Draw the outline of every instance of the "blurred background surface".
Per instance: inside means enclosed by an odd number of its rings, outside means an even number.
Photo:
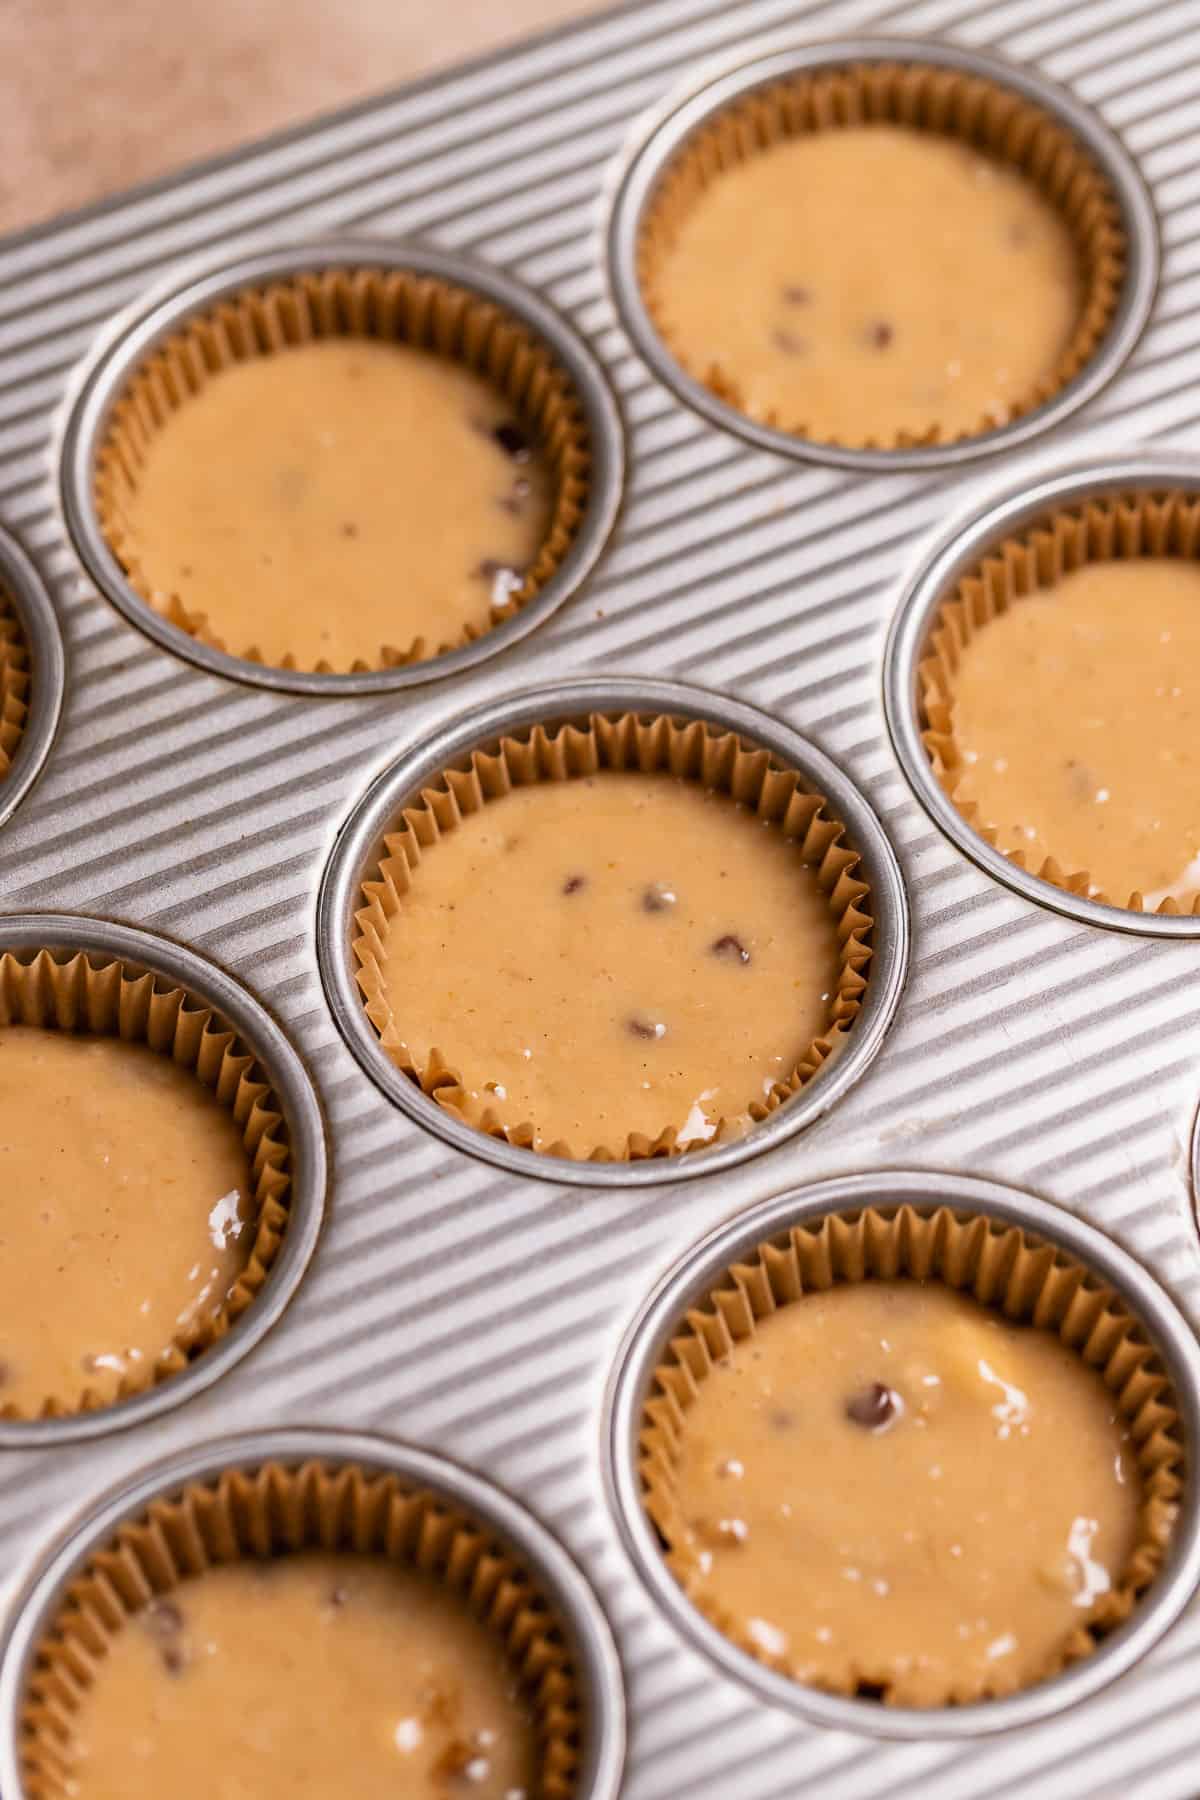
[[[0,68],[5,72],[0,102],[0,232],[14,231],[202,158],[599,8],[590,0],[358,0],[143,0],[0,0]]]

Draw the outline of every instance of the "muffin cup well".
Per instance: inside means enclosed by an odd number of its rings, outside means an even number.
[[[0,589],[0,785],[9,776],[28,712],[27,699],[29,688],[29,653],[21,623],[9,598]]]
[[[1155,937],[1200,936],[1200,894],[1186,910],[1171,898],[1148,912],[1138,891],[1120,900],[1093,892],[1087,873],[1065,868],[1051,858],[1032,871],[1019,851],[1001,851],[989,822],[954,801],[957,763],[950,730],[953,681],[961,649],[995,618],[1035,589],[1051,587],[1065,573],[1089,562],[1164,555],[1194,558],[1200,548],[1200,462],[1183,454],[1117,459],[1070,469],[1002,497],[952,532],[937,546],[906,592],[895,615],[885,655],[885,707],[896,752],[918,797],[944,832],[991,875],[1033,901],[1094,925]]]
[[[769,1202],[715,1233],[664,1283],[630,1333],[609,1402],[615,1497],[630,1547],[656,1598],[709,1655],[772,1700],[825,1724],[901,1737],[966,1736],[1026,1723],[1058,1710],[1127,1668],[1181,1610],[1200,1575],[1200,1532],[1193,1453],[1200,1416],[1200,1352],[1187,1325],[1148,1276],[1101,1234],[1046,1203],[978,1179],[907,1172],[837,1179]],[[870,1700],[802,1684],[789,1676],[785,1660],[766,1657],[732,1617],[703,1615],[684,1594],[690,1569],[672,1548],[677,1518],[673,1481],[675,1455],[691,1401],[716,1359],[753,1334],[758,1321],[804,1294],[847,1282],[900,1276],[938,1280],[1013,1319],[1052,1329],[1101,1374],[1132,1437],[1143,1484],[1138,1545],[1116,1588],[1104,1597],[1037,1684],[995,1697],[975,1689],[946,1693],[944,1709],[878,1704],[888,1676],[864,1654],[861,1678]]]
[[[855,1079],[880,1044],[898,999],[907,960],[907,919],[899,870],[877,822],[850,782],[812,747],[751,709],[674,683],[616,681],[564,683],[476,713],[379,778],[342,833],[324,881],[317,934],[326,986],[339,1024],[363,1066],[398,1104],[460,1147],[518,1172],[597,1185],[635,1185],[730,1166],[812,1121]],[[559,1145],[551,1155],[526,1148],[528,1133],[504,1130],[493,1118],[479,1128],[462,1117],[460,1082],[441,1060],[415,1071],[382,998],[377,966],[382,933],[399,905],[410,870],[465,810],[474,810],[515,782],[566,778],[594,767],[667,769],[723,789],[794,834],[822,883],[838,923],[843,971],[827,1034],[811,1046],[788,1082],[755,1111],[755,1123],[718,1143],[677,1156],[672,1134],[595,1148],[577,1161]]]
[[[1139,494],[1108,496],[1051,511],[1035,525],[993,547],[975,570],[961,578],[952,596],[941,605],[918,669],[923,741],[938,780],[969,825],[995,847],[1000,848],[994,824],[981,817],[975,803],[958,801],[956,790],[962,767],[952,723],[955,680],[962,652],[997,618],[1030,594],[1052,589],[1062,577],[1091,563],[1133,561],[1141,557],[1174,557],[1195,561],[1200,554],[1200,496]],[[1051,856],[1030,872],[1055,886],[1139,913],[1146,910],[1141,892],[1134,889],[1127,898],[1110,897],[1092,886],[1088,871],[1067,870]],[[1169,896],[1152,909],[1167,915],[1200,914],[1200,888],[1187,905]],[[1001,852],[1023,868],[1028,866],[1019,848]]]
[[[0,920],[0,1024],[112,1037],[147,1046],[194,1073],[240,1126],[251,1175],[256,1216],[248,1261],[224,1300],[178,1335],[146,1369],[125,1374],[112,1400],[82,1384],[73,1402],[50,1396],[35,1418],[8,1404],[0,1405],[0,1444],[42,1444],[90,1436],[153,1415],[206,1386],[257,1340],[283,1309],[307,1262],[319,1228],[324,1188],[324,1149],[315,1099],[295,1055],[270,1020],[236,984],[189,953],[132,929],[52,914]]]
[[[623,472],[623,446],[618,411],[605,379],[589,350],[545,302],[496,270],[422,245],[399,246],[371,240],[337,239],[260,255],[199,279],[152,307],[94,361],[68,423],[63,454],[63,502],[77,546],[90,571],[115,604],[146,633],[204,667],[260,685],[318,695],[380,692],[458,671],[520,637],[574,591],[599,554],[615,516]],[[253,642],[229,646],[179,594],[157,595],[142,572],[124,516],[149,441],[214,375],[233,364],[329,337],[411,344],[471,370],[507,398],[548,457],[557,494],[548,533],[522,587],[492,609],[489,629],[469,628],[452,643],[420,638],[411,643],[380,645],[378,656],[339,673],[325,663],[301,670],[290,655],[266,665]]]
[[[538,725],[522,737],[502,737],[495,751],[474,751],[467,770],[450,769],[403,812],[396,830],[386,836],[376,879],[364,882],[353,950],[360,966],[358,980],[383,1049],[438,1105],[486,1133],[554,1157],[589,1160],[632,1160],[680,1153],[673,1126],[652,1138],[632,1133],[619,1145],[571,1146],[561,1140],[537,1147],[534,1122],[506,1128],[491,1109],[471,1109],[464,1073],[452,1067],[435,1046],[422,1066],[415,1064],[387,998],[380,963],[389,923],[403,910],[404,897],[425,856],[461,821],[514,789],[544,782],[561,782],[607,769],[669,774],[726,794],[781,830],[816,874],[835,922],[840,965],[829,1003],[827,1029],[803,1050],[794,1069],[761,1101],[748,1101],[747,1113],[756,1124],[800,1089],[838,1048],[857,1016],[866,985],[872,917],[869,887],[853,873],[860,859],[844,842],[845,827],[827,816],[823,797],[804,791],[797,774],[774,767],[767,751],[745,747],[734,732],[715,732],[698,720],[649,719],[628,713],[614,717],[595,714],[549,731]],[[713,1139],[720,1144],[745,1129],[738,1121],[720,1120]]]
[[[54,740],[61,709],[65,678],[64,649],[52,603],[36,568],[14,540],[0,530],[0,825],[6,821],[36,781]]]
[[[966,48],[920,39],[862,37],[775,50],[712,80],[702,90],[674,102],[631,155],[620,179],[610,224],[609,247],[615,297],[638,349],[681,398],[723,426],[777,453],[861,469],[917,467],[969,459],[1021,441],[1073,410],[1112,375],[1134,344],[1148,316],[1156,282],[1157,236],[1153,207],[1140,175],[1114,134],[1069,94],[1030,71]],[[1020,400],[1006,424],[981,418],[977,432],[945,440],[934,423],[926,436],[899,434],[891,442],[854,444],[805,436],[804,422],[743,413],[736,380],[718,365],[692,367],[671,344],[671,324],[658,283],[659,264],[685,212],[713,179],[785,138],[869,122],[892,123],[957,139],[1022,173],[1063,218],[1078,249],[1084,297],[1076,329],[1053,371]]]
[[[479,1479],[420,1451],[374,1439],[329,1432],[280,1431],[214,1444],[154,1471],[108,1501],[67,1541],[35,1583],[6,1650],[0,1689],[0,1773],[18,1800],[64,1800],[70,1794],[74,1717],[111,1639],[141,1607],[212,1567],[312,1548],[384,1556],[417,1568],[441,1582],[501,1644],[533,1714],[541,1766],[537,1800],[616,1800],[623,1748],[623,1706],[615,1653],[601,1610],[567,1556],[529,1515]]]

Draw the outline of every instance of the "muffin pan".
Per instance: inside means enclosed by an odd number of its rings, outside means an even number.
[[[1193,1208],[1196,1122],[1194,919],[1121,912],[1025,876],[947,812],[923,772],[913,684],[930,610],[987,528],[1013,529],[1081,481],[1191,488],[1200,348],[1189,320],[1200,158],[1179,19],[1130,0],[1053,7],[1042,0],[743,0],[653,0],[378,101],[0,246],[0,524],[15,548],[0,569],[30,646],[30,706],[0,807],[0,944],[52,942],[132,957],[209,998],[261,1057],[313,1162],[314,1200],[258,1302],[193,1368],[106,1414],[0,1425],[0,1692],[10,1733],[33,1636],[85,1541],[172,1482],[244,1453],[208,1442],[228,1429],[250,1434],[246,1456],[329,1454],[325,1426],[381,1436],[351,1457],[454,1459],[500,1508],[537,1515],[582,1644],[599,1605],[611,1620],[621,1669],[600,1651],[606,1750],[577,1800],[768,1800],[889,1793],[899,1800],[1090,1800],[1100,1789],[1190,1800],[1200,1783],[1194,1481],[1200,1253]],[[657,1546],[638,1543],[605,1395],[633,1395],[649,1307],[675,1304],[720,1227],[736,1236],[772,1194],[783,1208],[832,1203],[832,1177],[843,1199],[1004,1205],[1125,1293],[1169,1365],[1182,1417],[1187,1488],[1171,1566],[1094,1655],[1024,1696],[911,1720],[869,1701],[767,1693],[763,1665],[740,1666],[653,1573]],[[873,986],[841,1056],[737,1144],[634,1164],[566,1163],[447,1125],[447,1117],[384,1058],[351,979],[348,924],[355,881],[411,788],[513,724],[569,715],[582,705],[709,718],[810,772],[874,867]],[[594,437],[593,501],[557,574],[506,624],[435,662],[337,675],[266,669],[182,633],[138,599],[99,538],[91,487],[95,450],[115,391],[161,337],[227,290],[324,262],[468,279],[543,335],[573,380]],[[1013,88],[1081,138],[1117,192],[1130,259],[1116,314],[1098,352],[1057,397],[985,438],[894,453],[830,452],[753,427],[683,381],[640,323],[626,268],[642,198],[663,155],[717,103],[795,68],[882,57],[960,67]],[[15,1747],[0,1721],[0,1784],[8,1800]],[[314,1247],[326,1147],[332,1178],[319,1247]],[[620,1773],[619,1687],[632,1724]],[[285,1448],[258,1434],[283,1422]]]

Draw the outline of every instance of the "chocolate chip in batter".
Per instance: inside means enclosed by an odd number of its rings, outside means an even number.
[[[712,943],[711,950],[713,954],[724,960],[747,964],[751,961],[751,953],[733,933],[726,933]]]
[[[339,1583],[330,1591],[329,1604],[334,1610],[339,1610],[345,1607],[349,1599],[348,1591],[345,1586]]]
[[[785,1408],[777,1407],[772,1409],[768,1416],[770,1426],[774,1430],[782,1432],[793,1429],[797,1422],[796,1414]]]
[[[783,287],[782,296],[785,302],[790,305],[801,305],[806,304],[812,299],[811,290],[800,284],[790,284]]]
[[[341,535],[349,539],[354,539],[358,537],[359,531],[357,524],[352,521],[347,521],[342,523],[341,528]]]
[[[434,1779],[441,1782],[453,1782],[455,1790],[481,1785],[491,1776],[491,1764],[478,1742],[473,1743],[458,1737],[450,1742],[430,1769]]]
[[[874,1382],[849,1397],[846,1401],[844,1410],[847,1418],[866,1429],[879,1432],[891,1425],[899,1415],[902,1408],[901,1396],[882,1383]]]
[[[895,333],[892,325],[885,321],[879,320],[872,324],[868,332],[868,340],[874,348],[885,349],[893,342]]]
[[[567,896],[577,893],[587,885],[587,877],[581,874],[573,874],[566,879],[562,887],[562,893]]]
[[[530,482],[525,477],[518,477],[514,480],[511,493],[501,496],[498,502],[501,508],[515,516],[522,516],[525,502],[532,490]]]
[[[803,354],[807,348],[807,344],[805,340],[789,330],[782,328],[778,328],[772,331],[772,342],[775,348],[786,354],[793,355]]]
[[[640,1015],[632,1015],[626,1021],[627,1029],[636,1037],[648,1040],[655,1040],[663,1038],[666,1033],[666,1025],[661,1023],[650,1021]]]
[[[641,902],[643,910],[652,914],[669,910],[677,903],[677,895],[674,889],[662,882],[650,884],[643,891]]]
[[[516,421],[503,421],[492,428],[492,436],[503,452],[517,462],[526,462],[531,458],[532,447],[528,437],[522,427]]]
[[[176,1676],[182,1673],[187,1659],[180,1638],[184,1622],[180,1608],[171,1599],[157,1598],[147,1607],[144,1615],[146,1627],[155,1641],[164,1667],[169,1674]]]

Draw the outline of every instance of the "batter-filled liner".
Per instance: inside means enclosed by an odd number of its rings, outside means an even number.
[[[1072,134],[1040,107],[987,78],[929,65],[882,62],[858,64],[783,78],[730,103],[692,133],[662,171],[640,221],[636,258],[637,275],[645,305],[663,342],[686,372],[735,410],[748,411],[736,378],[716,361],[702,367],[682,353],[675,340],[661,276],[664,258],[676,241],[680,225],[705,189],[722,175],[785,140],[846,127],[886,124],[953,138],[1024,176],[1063,220],[1078,254],[1083,299],[1076,324],[1054,367],[1025,394],[1009,402],[1010,418],[1025,416],[1060,392],[1090,361],[1112,323],[1125,274],[1127,247],[1118,204],[1110,183]],[[883,451],[952,442],[935,422],[926,433],[897,432],[893,439],[854,441],[815,435],[804,422],[769,411],[760,422],[813,441]],[[981,417],[977,427],[958,438],[974,437],[996,428],[993,417]]]
[[[1014,1226],[941,1208],[927,1212],[907,1206],[835,1215],[783,1232],[731,1267],[700,1304],[689,1310],[653,1375],[639,1430],[639,1469],[644,1505],[662,1540],[667,1564],[686,1592],[701,1574],[694,1558],[683,1551],[687,1528],[677,1505],[674,1469],[691,1402],[708,1372],[779,1308],[840,1284],[902,1277],[943,1283],[1014,1321],[1049,1329],[1101,1374],[1129,1436],[1141,1480],[1137,1545],[1116,1583],[1100,1597],[1038,1679],[1044,1680],[1093,1651],[1102,1638],[1126,1620],[1163,1565],[1183,1486],[1185,1453],[1175,1395],[1161,1360],[1121,1297],[1065,1252]],[[712,1623],[741,1650],[785,1674],[794,1675],[786,1656],[774,1656],[745,1631],[745,1622],[729,1613],[705,1610]],[[863,1646],[862,1667],[842,1691],[889,1702],[889,1675]],[[997,1690],[983,1685],[958,1687],[942,1696],[944,1705],[991,1699]]]
[[[181,1372],[218,1341],[253,1303],[267,1280],[288,1224],[290,1157],[286,1127],[273,1092],[252,1052],[211,1008],[158,975],[125,967],[119,960],[100,961],[80,952],[64,960],[44,949],[27,959],[6,951],[0,957],[0,1030],[12,1025],[110,1037],[146,1045],[196,1075],[240,1126],[248,1163],[255,1215],[248,1259],[224,1301],[207,1313],[196,1314],[149,1366],[128,1368],[112,1398],[84,1386],[73,1406],[48,1398],[38,1416],[47,1418],[96,1410],[155,1386]],[[0,1406],[0,1420],[27,1416],[9,1402]]]
[[[575,538],[587,501],[592,450],[582,403],[553,353],[524,325],[489,300],[442,280],[401,270],[351,268],[305,273],[224,299],[168,337],[137,370],[117,399],[97,455],[93,496],[101,531],[135,591],[146,604],[202,643],[257,664],[266,661],[257,645],[225,642],[179,593],[158,594],[142,567],[126,510],[152,437],[170,427],[171,418],[218,373],[234,365],[323,339],[360,339],[409,345],[466,367],[505,397],[548,464],[556,490],[549,530],[521,585],[490,606],[488,630],[515,616],[554,577]],[[408,644],[381,644],[375,661],[354,660],[350,672],[395,668],[430,659],[485,635],[471,623],[451,642],[421,635]],[[292,670],[298,662],[289,652],[277,665]],[[314,673],[335,673],[327,662],[318,661]]]
[[[27,717],[30,680],[28,647],[22,626],[10,599],[0,587],[0,784],[9,772]]]
[[[469,1102],[467,1074],[449,1065],[436,1049],[417,1067],[387,996],[381,966],[389,922],[402,910],[405,895],[422,860],[459,821],[513,789],[544,781],[564,781],[606,770],[665,772],[725,793],[796,842],[800,857],[815,873],[835,921],[839,966],[829,1000],[827,1029],[806,1048],[793,1070],[762,1099],[747,1098],[746,1113],[758,1124],[813,1078],[842,1045],[858,1014],[866,984],[873,920],[868,886],[857,872],[859,854],[844,843],[844,826],[827,815],[824,801],[765,749],[747,746],[733,733],[708,724],[627,713],[612,717],[594,714],[581,721],[502,738],[495,749],[473,751],[464,768],[448,769],[403,812],[397,828],[384,838],[382,857],[364,880],[352,946],[358,965],[357,980],[385,1054],[442,1107],[486,1134],[547,1155],[594,1161],[635,1160],[680,1154],[676,1128],[668,1127],[654,1137],[632,1132],[623,1142],[575,1148],[562,1141],[537,1145],[533,1123],[507,1127],[491,1109]],[[725,1142],[746,1129],[740,1121],[721,1121],[710,1142]]]
[[[72,1581],[36,1651],[19,1719],[20,1762],[27,1800],[66,1800],[72,1791],[72,1739],[78,1710],[110,1640],[139,1609],[208,1569],[249,1557],[262,1558],[308,1549],[379,1555],[407,1564],[439,1580],[503,1646],[533,1716],[542,1777],[530,1800],[570,1800],[575,1791],[585,1724],[578,1675],[559,1619],[531,1573],[488,1528],[436,1493],[412,1487],[396,1475],[314,1461],[292,1468],[269,1462],[252,1471],[233,1470],[152,1503],[142,1518],[123,1525]],[[347,1743],[348,1787],[353,1787],[353,1743]]]
[[[1200,500],[1183,494],[1134,494],[1090,501],[1055,511],[990,550],[979,565],[963,576],[938,611],[917,671],[922,738],[938,781],[973,830],[1016,865],[1063,890],[1138,912],[1147,910],[1141,891],[1113,898],[1094,888],[1088,871],[1065,868],[1052,856],[1032,868],[1021,849],[1006,849],[999,843],[995,823],[981,816],[976,803],[957,798],[964,767],[953,728],[955,680],[962,652],[990,623],[1032,593],[1050,590],[1066,575],[1089,564],[1164,557],[1193,561],[1200,557]],[[1200,913],[1199,891],[1187,903],[1167,895],[1153,910],[1163,914]]]

